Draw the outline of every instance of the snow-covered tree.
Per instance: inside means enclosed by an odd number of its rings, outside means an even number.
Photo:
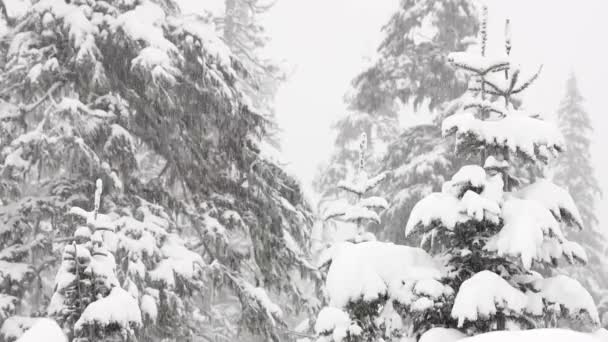
[[[366,225],[371,222],[380,224],[380,218],[378,214],[375,210],[384,210],[388,208],[388,202],[384,198],[377,196],[367,196],[367,194],[381,183],[387,177],[384,173],[371,177],[369,177],[365,169],[366,159],[366,152],[368,149],[368,141],[366,133],[362,133],[360,138],[359,149],[359,155],[357,161],[356,172],[349,178],[342,180],[337,183],[337,187],[347,193],[347,197],[340,200],[329,203],[322,214],[324,220],[328,220],[335,219],[355,225],[356,231],[351,241],[358,242],[376,240],[375,236],[371,233],[366,231]]]
[[[442,284],[439,280],[444,276],[445,272],[433,258],[422,249],[376,241],[369,241],[360,243],[340,242],[332,247],[327,255],[331,262],[325,285],[325,291],[329,304],[321,310],[316,318],[315,329],[318,342],[341,341],[386,341],[414,337],[419,330],[426,330],[429,319],[435,315],[435,308],[448,302],[453,293],[451,288]]]
[[[34,2],[3,37],[0,82],[0,178],[2,258],[11,271],[6,295],[16,297],[15,310],[7,305],[8,311],[29,317],[10,317],[3,326],[2,335],[32,327],[36,316],[45,315],[65,241],[83,224],[83,215],[65,215],[73,207],[91,210],[89,197],[95,187],[88,179],[103,179],[102,207],[114,231],[112,241],[106,241],[107,248],[115,255],[118,284],[139,302],[143,326],[135,332],[141,340],[152,341],[170,337],[180,340],[198,338],[231,340],[238,334],[252,334],[266,340],[283,338],[286,317],[317,307],[313,294],[302,289],[302,278],[317,279],[317,270],[307,262],[311,214],[297,182],[275,162],[267,145],[269,118],[254,111],[245,89],[249,74],[244,62],[222,41],[212,19],[204,15],[181,15],[173,1],[40,0]]]
[[[453,292],[449,286],[445,286],[439,282],[445,271],[423,249],[376,241],[375,235],[365,230],[365,222],[372,222],[380,226],[380,217],[374,209],[386,209],[389,203],[382,197],[365,195],[385,179],[385,173],[369,178],[365,170],[365,152],[367,148],[367,136],[363,132],[360,143],[357,172],[354,178],[338,182],[338,187],[352,196],[351,201],[346,200],[331,203],[323,214],[325,219],[338,219],[355,225],[356,231],[349,240],[336,242],[322,253],[318,261],[322,269],[328,266],[324,291],[327,304],[317,315],[314,328],[318,341],[358,341],[387,340],[403,337],[411,337],[426,324],[429,315],[435,314],[431,310],[446,303]]]
[[[481,32],[480,52],[456,52],[449,55],[451,65],[472,74],[467,94],[463,96],[461,110],[443,120],[442,127],[444,136],[455,136],[457,154],[476,156],[481,164],[465,165],[443,184],[441,191],[429,194],[413,208],[405,229],[406,235],[417,234],[421,237],[421,246],[446,261],[449,272],[443,282],[456,291],[448,312],[442,305],[436,311],[447,314],[433,317],[431,324],[458,328],[470,334],[494,330],[539,327],[556,327],[565,319],[591,328],[599,323],[598,313],[592,298],[579,282],[566,276],[543,278],[537,271],[545,267],[558,266],[561,259],[571,263],[588,261],[582,246],[567,239],[564,233],[566,227],[582,228],[584,224],[574,201],[567,191],[545,179],[537,178],[530,182],[514,177],[521,163],[537,165],[545,163],[564,149],[564,139],[556,126],[540,119],[538,115],[516,106],[514,96],[528,88],[539,75],[538,69],[528,73],[509,59],[511,44],[507,21],[505,52],[492,56],[485,49],[487,39],[484,20]]]
[[[352,171],[348,162],[356,156],[357,137],[360,132],[366,132],[373,143],[368,166],[373,172],[388,171],[387,180],[378,188],[378,193],[389,199],[393,206],[383,214],[383,231],[377,232],[379,238],[396,242],[403,241],[402,222],[406,220],[413,205],[428,192],[439,188],[444,176],[456,169],[459,164],[452,165],[453,156],[450,149],[439,151],[447,145],[442,142],[439,125],[432,118],[436,113],[450,112],[450,103],[465,91],[467,76],[447,66],[447,53],[466,48],[471,42],[478,29],[477,11],[472,1],[418,0],[402,0],[398,9],[383,28],[384,38],[378,49],[379,57],[353,80],[353,89],[346,99],[350,108],[349,113],[334,125],[337,135],[334,152],[326,167],[322,168],[315,180],[315,189],[329,198],[335,194],[334,184]],[[417,125],[409,121],[416,115],[430,116],[421,120],[427,124]],[[446,171],[442,176],[428,171],[431,165]],[[408,127],[405,131],[400,130],[403,126]],[[394,177],[390,171],[395,171]]]
[[[565,138],[566,151],[559,156],[553,178],[555,183],[567,189],[577,204],[581,213],[581,218],[586,229],[578,233],[569,232],[584,246],[589,258],[589,267],[582,269],[572,269],[572,275],[587,285],[596,300],[601,301],[600,311],[605,313],[608,308],[608,276],[606,260],[606,238],[598,224],[598,220],[596,216],[596,202],[602,194],[592,166],[590,151],[590,137],[592,133],[592,127],[590,119],[583,106],[583,98],[578,88],[576,76],[572,73],[567,82],[565,96],[562,101],[558,113],[559,127]]]
[[[96,183],[93,212],[89,212],[79,207],[73,207],[70,212],[86,219],[87,226],[79,226],[74,232],[74,239],[64,247],[61,264],[55,279],[55,291],[50,302],[48,313],[57,318],[70,338],[79,341],[128,340],[133,339],[137,330],[142,326],[141,313],[137,298],[121,287],[117,278],[115,257],[107,247],[104,236],[106,232],[114,233],[114,228],[106,215],[99,212],[101,202],[102,182],[99,178]]]
[[[351,162],[357,159],[359,154],[359,146],[361,131],[367,135],[369,143],[367,150],[366,164],[368,169],[375,172],[379,167],[381,159],[386,150],[386,144],[391,141],[398,133],[398,121],[396,117],[378,116],[359,111],[349,113],[335,123],[332,128],[337,132],[335,143],[336,151],[332,155],[326,165],[322,165],[319,169],[314,181],[315,190],[322,194],[325,200],[331,200],[338,197],[339,188],[334,187],[336,183],[345,178],[351,177],[357,173],[357,166]]]

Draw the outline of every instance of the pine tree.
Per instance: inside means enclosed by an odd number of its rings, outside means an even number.
[[[487,37],[485,29],[481,31],[481,55],[465,52],[450,53],[449,59],[453,66],[471,73],[473,77],[469,85],[469,94],[463,98],[463,110],[446,118],[442,125],[443,135],[456,137],[456,150],[458,154],[481,156],[480,165],[465,165],[444,184],[441,191],[428,195],[414,207],[406,227],[406,234],[421,234],[423,247],[433,253],[444,256],[451,271],[443,281],[456,291],[449,315],[440,317],[432,324],[441,326],[456,327],[470,334],[505,329],[561,326],[563,320],[574,321],[589,328],[600,323],[597,310],[590,294],[575,280],[565,276],[543,278],[537,271],[547,267],[556,267],[561,257],[570,263],[587,261],[587,256],[580,245],[566,238],[562,230],[568,227],[583,227],[583,222],[574,201],[567,191],[544,179],[535,179],[527,184],[515,180],[516,169],[521,163],[535,165],[546,163],[564,149],[564,141],[557,127],[538,118],[536,114],[517,108],[518,103],[513,101],[513,96],[526,90],[539,75],[539,71],[527,74],[508,60],[511,45],[507,21],[505,53],[490,57],[485,48]]]
[[[579,207],[584,225],[587,229],[577,234],[570,233],[583,243],[589,258],[589,267],[581,270],[572,269],[572,275],[587,285],[597,302],[603,299],[603,304],[600,308],[600,313],[608,310],[606,299],[608,294],[605,289],[608,284],[606,273],[607,266],[604,261],[606,257],[605,244],[605,238],[598,226],[595,203],[602,194],[593,170],[590,153],[590,136],[593,130],[590,119],[583,106],[583,99],[578,88],[576,76],[572,73],[567,81],[566,94],[561,103],[558,112],[559,127],[565,138],[566,150],[557,161],[557,165],[553,178],[556,183],[568,190]]]
[[[462,95],[466,88],[466,77],[448,66],[446,60],[449,52],[466,48],[478,29],[476,9],[472,2],[467,0],[452,1],[436,0],[402,0],[399,8],[383,29],[385,36],[378,49],[379,57],[373,65],[359,74],[353,81],[353,90],[347,97],[350,112],[333,126],[338,133],[335,144],[336,148],[327,166],[320,170],[315,180],[315,189],[329,199],[335,195],[334,183],[352,173],[347,162],[356,156],[356,140],[359,132],[365,131],[373,143],[371,157],[368,162],[369,170],[387,172],[387,180],[378,188],[378,193],[389,199],[392,205],[383,215],[383,230],[377,232],[378,238],[395,242],[403,242],[402,226],[414,204],[429,191],[438,189],[443,179],[436,180],[430,172],[424,172],[425,155],[431,155],[428,165],[441,166],[446,172],[443,176],[454,171],[459,164],[452,166],[454,157],[449,149],[439,152],[437,146],[445,145],[440,138],[440,129],[437,124],[412,125],[401,117],[404,107],[424,112],[427,108],[432,111],[445,112],[453,111],[451,101]],[[410,145],[401,143],[408,140],[412,142],[428,142],[425,147],[408,149]],[[400,130],[399,126],[409,126],[404,132]],[[429,134],[435,138],[429,140]]]
[[[388,202],[384,198],[376,196],[370,196],[364,197],[369,192],[379,185],[385,178],[386,174],[380,174],[370,178],[365,170],[366,158],[366,152],[368,148],[368,141],[366,133],[362,133],[359,148],[359,153],[356,173],[352,178],[343,180],[337,183],[337,187],[347,193],[351,198],[347,198],[329,204],[323,214],[324,220],[337,219],[346,222],[354,224],[357,231],[352,238],[353,242],[372,241],[376,240],[375,236],[371,233],[366,231],[366,224],[372,222],[380,225],[380,218],[378,214],[375,210],[385,210],[388,206]]]
[[[184,340],[201,336],[210,339],[232,339],[238,334],[252,334],[269,341],[285,338],[286,318],[316,308],[316,300],[301,288],[301,278],[317,280],[319,272],[307,262],[311,214],[297,182],[269,157],[264,141],[269,138],[269,118],[254,111],[244,90],[249,74],[244,62],[224,44],[209,16],[182,16],[173,1],[42,0],[34,3],[25,15],[18,18],[1,43],[0,99],[1,197],[2,246],[3,260],[11,264],[11,271],[23,266],[24,274],[11,273],[10,295],[18,300],[12,312],[29,317],[13,316],[3,323],[28,328],[36,320],[30,317],[45,315],[51,291],[48,286],[61,262],[60,251],[83,222],[82,215],[65,215],[73,207],[90,209],[89,196],[95,186],[88,179],[103,179],[103,206],[116,236],[105,243],[116,259],[118,284],[139,301],[143,326],[135,332],[140,340],[153,341],[165,338]]]

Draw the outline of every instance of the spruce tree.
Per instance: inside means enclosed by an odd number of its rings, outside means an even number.
[[[441,317],[432,324],[447,327],[456,327],[469,334],[497,330],[562,326],[562,320],[571,321],[590,329],[600,322],[592,296],[575,280],[565,276],[543,278],[538,271],[546,267],[556,267],[560,258],[571,263],[588,261],[582,246],[567,239],[564,233],[565,227],[582,227],[584,223],[574,201],[567,191],[545,179],[516,180],[517,169],[521,164],[536,165],[546,163],[564,150],[564,140],[557,127],[540,119],[538,115],[518,108],[512,97],[526,90],[540,74],[538,70],[528,73],[509,60],[511,45],[507,21],[505,52],[492,57],[485,48],[488,33],[481,31],[480,55],[469,52],[450,53],[449,60],[453,66],[472,74],[467,95],[462,99],[463,109],[445,119],[442,124],[443,135],[455,137],[457,154],[476,156],[479,163],[464,166],[443,184],[441,192],[432,193],[419,202],[413,209],[406,227],[406,234],[421,234],[423,248],[446,259],[450,272],[443,281],[456,291],[449,315]]]
[[[600,228],[596,213],[596,203],[602,194],[592,166],[590,151],[590,137],[594,131],[588,114],[583,107],[583,98],[578,88],[576,76],[571,74],[566,85],[566,94],[562,100],[557,114],[560,129],[565,138],[566,148],[557,161],[553,177],[555,183],[567,189],[579,207],[585,229],[579,233],[568,232],[580,241],[589,255],[589,267],[582,269],[573,269],[569,270],[573,276],[587,285],[596,300],[604,302],[599,311],[604,314],[608,308],[606,288],[608,284],[606,259],[606,239]]]

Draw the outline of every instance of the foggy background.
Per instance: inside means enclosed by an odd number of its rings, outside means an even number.
[[[268,54],[284,61],[290,76],[278,93],[276,107],[280,127],[282,131],[282,150],[291,170],[300,178],[304,186],[309,189],[319,164],[328,159],[333,147],[334,134],[330,125],[347,112],[343,98],[352,80],[374,57],[381,38],[381,29],[398,5],[398,0],[310,0],[304,1],[286,0],[277,2],[266,18],[267,31],[271,39]],[[564,93],[567,76],[573,70],[577,75],[581,92],[585,99],[584,105],[593,121],[594,133],[593,157],[596,172],[604,193],[608,195],[608,178],[601,176],[608,172],[608,157],[603,149],[608,145],[608,121],[605,108],[606,92],[602,82],[608,77],[608,52],[606,42],[608,3],[604,0],[512,0],[508,1],[488,0],[489,10],[490,37],[504,27],[504,18],[509,17],[512,23],[513,55],[532,67],[543,63],[544,67],[539,79],[526,93],[524,100],[526,107],[540,113],[547,118],[552,118]],[[601,225],[608,220],[608,214],[603,209],[608,201],[603,199],[598,208]]]

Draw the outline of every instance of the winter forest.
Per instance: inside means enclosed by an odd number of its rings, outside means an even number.
[[[605,156],[603,83],[607,75],[601,14],[608,10],[605,1],[388,0],[0,0],[0,342],[267,342],[530,342],[553,341],[608,342],[608,217],[603,211],[608,161]]]

